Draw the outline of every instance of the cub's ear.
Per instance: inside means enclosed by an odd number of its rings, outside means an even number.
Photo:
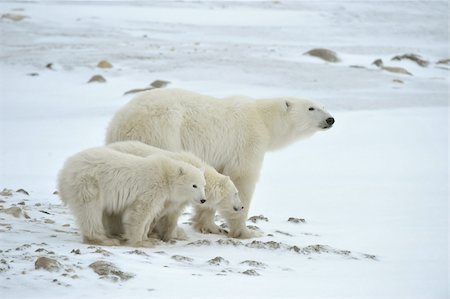
[[[287,111],[291,109],[292,105],[292,103],[291,102],[286,100],[284,104],[285,104],[285,107]]]
[[[183,167],[179,167],[178,170],[179,177],[180,176],[186,175],[184,174],[186,173]]]

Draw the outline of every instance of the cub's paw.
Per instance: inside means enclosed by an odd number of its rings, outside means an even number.
[[[199,231],[204,234],[227,234],[227,231],[218,226],[214,224],[209,224],[211,225],[205,225],[197,227],[195,228]]]

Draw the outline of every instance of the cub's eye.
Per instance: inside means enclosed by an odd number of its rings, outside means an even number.
[[[311,111],[315,110],[315,108],[311,107],[307,110]]]
[[[195,184],[191,187],[196,188],[197,188],[197,184],[196,186]]]

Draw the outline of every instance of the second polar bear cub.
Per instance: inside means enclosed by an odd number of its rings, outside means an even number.
[[[123,230],[127,245],[136,246],[152,247],[154,243],[147,236],[148,229],[161,212],[166,204],[172,202],[176,205],[181,202],[192,201],[200,204],[205,202],[205,180],[203,172],[190,164],[175,160],[162,155],[154,155],[144,158],[119,152],[106,147],[98,147],[83,151],[69,158],[65,163],[58,177],[58,188],[61,200],[68,205],[75,216],[81,231],[84,242],[105,245],[120,245],[119,240],[110,238],[106,233],[102,222],[103,212],[122,215]]]
[[[107,147],[121,152],[138,156],[145,157],[155,155],[163,155],[170,158],[188,163],[198,168],[203,169],[206,182],[205,190],[206,194],[207,202],[201,206],[205,209],[210,209],[217,210],[219,213],[229,225],[236,217],[240,217],[244,207],[239,197],[237,189],[229,177],[221,174],[198,158],[189,152],[172,152],[148,145],[138,141],[124,141],[109,144]],[[186,239],[186,235],[181,227],[177,227],[177,221],[186,204],[178,206],[172,205],[172,207],[166,209],[154,227],[151,227],[149,232],[157,234],[159,238],[165,241],[172,239]],[[208,218],[196,217],[197,215],[192,219],[194,228],[199,231],[206,233],[219,233],[224,231]],[[109,222],[114,220],[113,217],[109,217],[105,214],[107,227],[117,229],[117,224]]]

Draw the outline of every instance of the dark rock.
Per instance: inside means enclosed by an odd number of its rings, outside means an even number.
[[[258,261],[250,260],[246,260],[240,263],[241,264],[247,265],[249,266],[259,268],[264,268],[268,266],[264,263]]]
[[[306,223],[306,220],[304,218],[300,218],[290,217],[287,221],[289,222],[298,224],[299,223]]]
[[[208,264],[213,265],[219,266],[220,265],[224,265],[222,264],[228,265],[229,263],[229,261],[219,256],[216,257],[212,259],[207,261]]]
[[[253,216],[248,219],[248,221],[250,221],[254,223],[256,223],[258,221],[263,221],[267,222],[269,221],[268,218],[262,215],[257,215],[259,216]]]
[[[171,257],[171,258],[177,261],[182,262],[192,262],[193,260],[192,258],[179,255],[174,255],[172,256]]]
[[[422,57],[416,54],[414,54],[410,53],[412,54],[407,54],[394,56],[391,60],[395,60],[400,61],[406,59],[406,60],[410,60],[414,62],[420,66],[425,67],[429,65],[429,61],[424,60]]]
[[[157,80],[153,81],[150,85],[151,87],[156,88],[163,88],[167,86],[167,85],[171,83],[169,81],[161,80]]]
[[[251,276],[260,276],[260,274],[253,269],[249,269],[241,273],[243,274]]]
[[[22,193],[26,195],[30,195],[29,194],[26,190],[22,189],[18,189],[17,191],[16,189],[16,193]]]
[[[448,59],[442,59],[436,62],[436,64],[448,64],[446,65],[450,64],[450,58],[446,58]]]
[[[101,75],[96,75],[92,76],[89,80],[88,83],[96,82],[101,83],[105,83],[106,81],[106,79]]]

